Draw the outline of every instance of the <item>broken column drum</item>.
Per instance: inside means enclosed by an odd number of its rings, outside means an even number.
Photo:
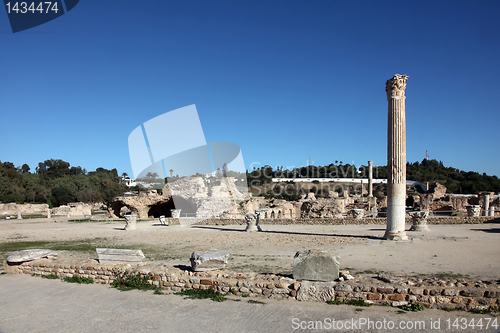
[[[472,217],[476,217],[480,216],[481,206],[479,205],[468,205],[467,207],[466,205],[467,212],[467,216]]]
[[[180,218],[181,210],[183,209],[170,209],[171,213],[171,217],[174,218]]]
[[[137,222],[137,214],[126,214],[125,217],[126,223],[125,230],[133,230],[137,229],[136,220]]]
[[[353,218],[358,219],[364,218],[363,217],[364,213],[364,209],[354,209],[352,210]]]
[[[387,176],[387,191],[388,195],[387,216],[387,226],[384,238],[392,240],[408,240],[407,236],[405,232],[405,211],[406,189],[406,137],[405,114],[405,92],[408,76],[397,74],[386,82],[386,88],[388,103],[388,125]]]
[[[489,216],[489,201],[490,195],[488,194],[484,194],[483,197],[483,216]]]
[[[429,211],[415,211],[417,212],[410,213],[412,217],[412,225],[410,229],[410,231],[430,231],[430,230],[427,224],[427,219],[429,216]]]
[[[374,208],[376,209],[377,202],[375,197],[373,197],[373,161],[368,161],[368,167],[369,165],[368,174],[368,186],[369,190],[368,197],[369,210],[370,210]]]

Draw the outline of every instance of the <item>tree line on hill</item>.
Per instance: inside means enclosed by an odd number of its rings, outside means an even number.
[[[407,179],[420,182],[424,184],[427,182],[432,183],[439,182],[448,188],[448,193],[463,194],[476,194],[483,191],[500,192],[500,179],[496,176],[491,176],[471,171],[467,172],[451,167],[445,167],[442,161],[424,159],[421,162],[407,163]],[[368,166],[364,165],[357,167],[356,166],[336,161],[326,166],[316,166],[312,165],[296,168],[283,170],[283,166],[274,167],[267,165],[247,172],[247,180],[249,186],[259,186],[271,183],[272,178],[283,178],[286,183],[286,178],[291,181],[295,178],[368,178]],[[379,179],[383,179],[387,178],[387,166],[373,166],[373,177]]]
[[[27,164],[17,167],[11,162],[0,162],[0,202],[7,203],[11,202],[22,203],[47,203],[52,208],[72,202],[96,203],[101,202],[109,204],[115,196],[121,195],[129,189],[123,182],[116,169],[109,170],[101,168],[88,172],[79,166],[75,167],[60,159],[51,159],[40,163],[33,174]],[[483,191],[500,192],[500,179],[496,176],[490,176],[471,171],[467,172],[450,167],[445,167],[441,161],[423,159],[421,162],[407,163],[407,179],[427,183],[439,182],[447,187],[448,193],[467,194],[476,194]],[[247,172],[247,180],[249,187],[259,186],[271,183],[271,178],[282,178],[286,181],[293,182],[293,178],[368,178],[368,166],[364,165],[358,167],[336,161],[327,166],[317,166],[311,165],[290,170],[279,167],[274,168],[268,165]],[[374,178],[383,179],[387,177],[387,166],[377,166],[372,169]],[[297,197],[292,194],[291,200]]]
[[[46,203],[52,208],[72,202],[99,203],[110,203],[115,196],[122,195],[128,188],[121,181],[116,169],[109,170],[102,168],[98,168],[94,171],[88,172],[80,167],[72,167],[69,163],[59,159],[51,159],[39,163],[34,173],[30,173],[30,168],[27,164],[17,167],[11,162],[0,162],[0,201],[4,203]]]

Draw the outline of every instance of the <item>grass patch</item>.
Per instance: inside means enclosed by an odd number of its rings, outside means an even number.
[[[136,290],[156,290],[161,289],[149,283],[147,277],[142,277],[140,273],[133,274],[126,271],[123,275],[116,280],[111,283],[110,286],[115,288],[121,291]]]
[[[250,300],[247,301],[247,303],[254,304],[266,304],[266,303],[259,301],[250,299]]]
[[[59,279],[59,278],[58,276],[54,274],[49,274],[51,275],[42,276],[42,278],[49,279]]]
[[[403,305],[400,307],[402,310],[414,312],[422,311],[426,308],[420,304],[415,303],[411,303],[409,304]]]
[[[8,252],[17,251],[23,249],[27,249],[32,248],[30,249],[41,248],[46,248],[48,243],[49,244],[52,242],[44,241],[23,241],[19,242],[14,242],[0,243],[0,252]]]
[[[373,304],[365,302],[364,300],[352,300],[345,302],[340,301],[336,300],[330,300],[332,301],[328,301],[325,303],[332,305],[347,305],[358,306],[369,307],[373,305]]]
[[[213,301],[220,302],[221,302],[227,299],[219,292],[209,289],[204,290],[200,289],[190,289],[174,293],[177,295],[185,296],[185,298],[194,299],[212,299]]]
[[[325,302],[330,305],[342,305],[346,303],[339,301],[335,300],[332,300]]]
[[[449,312],[457,311],[459,309],[455,308],[449,307],[444,307],[443,310]]]
[[[43,218],[47,218],[47,215],[39,214],[28,214],[26,215],[22,215],[23,220],[24,219],[28,219]]]
[[[435,278],[440,279],[454,279],[469,278],[469,275],[457,274],[449,272],[450,273],[440,273],[433,275]]]
[[[490,306],[488,307],[475,307],[473,308],[468,312],[480,314],[485,314],[498,313],[499,311],[499,307],[497,306]]]
[[[366,270],[359,272],[356,273],[359,274],[373,274],[376,275],[385,273],[382,271],[377,271],[369,269],[370,270]]]
[[[358,306],[369,307],[373,305],[373,304],[365,302],[364,300],[352,300],[345,303],[348,305]]]
[[[92,278],[88,278],[76,277],[72,276],[74,277],[64,278],[65,283],[66,282],[71,283],[88,284],[93,284],[94,282]]]
[[[127,246],[115,244],[112,239],[102,238],[95,238],[91,239],[85,239],[65,241],[21,241],[0,243],[0,260],[4,260],[11,252],[28,249],[47,249],[57,251],[69,251],[80,252],[83,257],[96,258],[97,256],[95,249],[99,247],[106,248],[123,248]]]

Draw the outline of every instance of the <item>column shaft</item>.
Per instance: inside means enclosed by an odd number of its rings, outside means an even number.
[[[369,168],[368,173],[368,182],[369,192],[368,196],[371,197],[373,196],[373,161],[368,161]]]
[[[406,177],[406,140],[405,101],[404,90],[406,87],[407,76],[395,75],[393,78],[387,81],[386,88],[388,100],[388,119],[387,184],[388,202],[387,211],[387,228],[384,238],[394,240],[406,240],[405,225]]]

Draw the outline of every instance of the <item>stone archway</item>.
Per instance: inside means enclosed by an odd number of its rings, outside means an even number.
[[[173,201],[171,197],[168,201],[160,202],[157,203],[150,206],[149,205],[148,216],[149,217],[159,218],[160,216],[171,217],[171,213],[170,209],[175,209],[175,206]]]
[[[138,214],[138,210],[134,207],[132,207],[128,205],[121,201],[116,201],[111,203],[110,208],[110,210],[108,207],[108,211],[112,217],[115,215],[115,217],[122,218],[124,217],[124,212],[123,214],[122,210],[124,207],[128,208],[131,213],[134,214]]]
[[[114,201],[116,202],[112,202],[110,206],[111,210],[116,217],[120,217],[120,212],[121,208],[122,208],[126,206],[123,202],[119,201]]]
[[[148,212],[148,217],[158,218],[162,215],[166,217],[171,217],[171,209],[181,209],[181,217],[195,217],[196,215],[197,209],[196,205],[185,199],[179,196],[172,196],[169,200],[156,203],[150,206]]]

